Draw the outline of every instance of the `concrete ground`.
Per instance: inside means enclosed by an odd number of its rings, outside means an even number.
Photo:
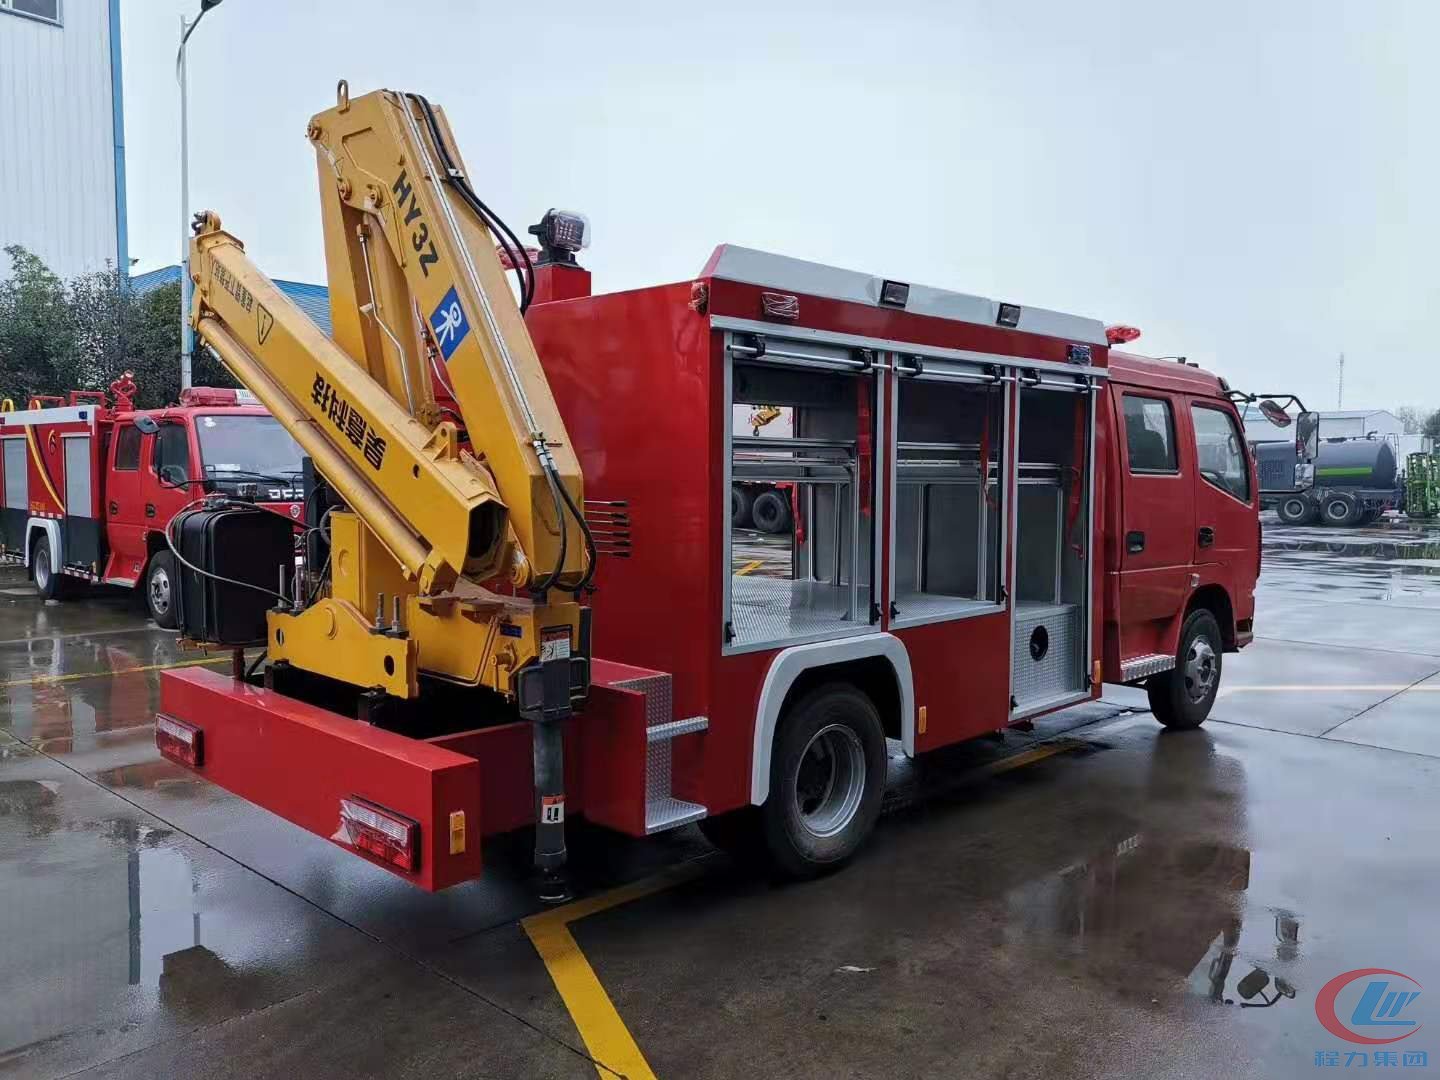
[[[1361,1066],[1315,1016],[1317,993],[1351,968],[1395,968],[1427,986],[1440,977],[1440,939],[1431,928],[1440,882],[1440,535],[1400,523],[1346,532],[1268,526],[1255,646],[1226,659],[1222,696],[1202,731],[1162,733],[1136,691],[1108,686],[1104,702],[913,765],[897,757],[878,835],[849,869],[821,881],[781,888],[747,877],[688,828],[641,844],[591,830],[572,836],[581,887],[598,901],[522,923],[539,910],[524,880],[525,838],[488,850],[486,878],[431,897],[158,759],[150,728],[161,667],[198,660],[141,619],[123,594],[45,605],[13,570],[0,583],[0,1076],[583,1077],[600,1075],[719,1077],[1305,1076]],[[1395,1067],[1423,1073],[1440,1059],[1440,1022],[1399,1043]]]

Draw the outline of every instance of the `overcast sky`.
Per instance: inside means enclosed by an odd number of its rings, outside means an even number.
[[[314,156],[303,135],[309,116],[333,104],[336,79],[347,77],[355,95],[380,86],[422,92],[446,108],[478,193],[520,232],[552,205],[588,213],[595,243],[585,256],[599,292],[691,278],[720,242],[737,243],[896,278],[1138,325],[1143,352],[1186,355],[1248,389],[1298,391],[1312,407],[1335,408],[1337,355],[1346,353],[1344,406],[1440,405],[1440,209],[1440,147],[1435,110],[1440,100],[1440,4],[1433,0],[1225,0],[1203,4],[1057,0],[896,2],[530,3],[227,0],[208,15],[190,43],[191,207],[214,208],[272,276],[324,282]],[[175,261],[178,242],[178,100],[173,68],[179,17],[199,0],[122,0],[130,244],[140,271]]]

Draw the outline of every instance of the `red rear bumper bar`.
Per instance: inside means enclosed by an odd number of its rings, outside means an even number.
[[[482,836],[523,828],[536,820],[530,724],[506,723],[422,740],[379,729],[350,718],[200,667],[163,672],[155,741],[164,756],[221,787],[384,868],[426,890],[436,891],[480,875]],[[585,711],[566,723],[564,741],[566,810],[635,837],[647,836],[647,696],[635,684],[659,673],[596,659]]]
[[[436,891],[480,874],[480,764],[473,758],[424,742],[388,732],[213,672],[192,668],[163,674],[160,712],[203,731],[204,755],[195,773],[239,796],[380,865],[426,890]],[[418,826],[414,842],[414,870],[405,870],[342,838],[354,833],[342,827],[342,800],[361,800]]]

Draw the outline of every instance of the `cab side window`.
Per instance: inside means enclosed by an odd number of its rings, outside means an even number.
[[[1250,502],[1250,479],[1244,444],[1233,417],[1225,411],[1212,407],[1195,404],[1192,408],[1192,417],[1196,440],[1198,470],[1204,480],[1246,503]]]
[[[1168,400],[1125,393],[1123,397],[1127,444],[1131,473],[1148,474],[1174,474],[1178,471],[1173,410]]]
[[[126,425],[120,429],[117,435],[114,466],[116,471],[137,471],[139,467],[140,447],[140,432],[132,425]]]
[[[152,452],[152,468],[161,479],[168,483],[182,483],[189,478],[190,467],[188,434],[185,425],[171,423],[161,426],[155,437],[155,442]]]

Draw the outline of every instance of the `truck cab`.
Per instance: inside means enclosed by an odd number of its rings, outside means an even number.
[[[1109,681],[1132,683],[1145,679],[1162,706],[1193,715],[1218,677],[1217,645],[1229,652],[1249,642],[1253,633],[1254,589],[1259,570],[1258,481],[1238,413],[1218,377],[1181,363],[1161,361],[1111,350],[1105,426],[1115,434],[1107,463],[1109,496],[1105,502],[1104,669]],[[1220,641],[1184,640],[1196,611],[1209,612]]]
[[[195,386],[181,392],[179,404],[159,409],[134,409],[135,386],[128,375],[111,386],[110,397],[98,391],[74,391],[66,397],[35,397],[26,410],[0,410],[0,558],[23,563],[45,599],[62,599],[77,585],[94,582],[143,589],[149,613],[164,629],[176,626],[172,602],[176,564],[164,534],[167,525],[182,508],[209,494],[234,496],[261,505],[301,526],[300,449],[283,427],[244,390]]]
[[[176,568],[163,528],[183,508],[208,494],[244,495],[298,522],[301,516],[301,451],[287,432],[262,406],[238,403],[234,390],[198,388],[183,394],[180,407],[117,414],[106,454],[106,531],[109,551],[103,578],[106,583],[143,588],[147,609],[160,627],[173,628],[176,620],[172,607]]]

